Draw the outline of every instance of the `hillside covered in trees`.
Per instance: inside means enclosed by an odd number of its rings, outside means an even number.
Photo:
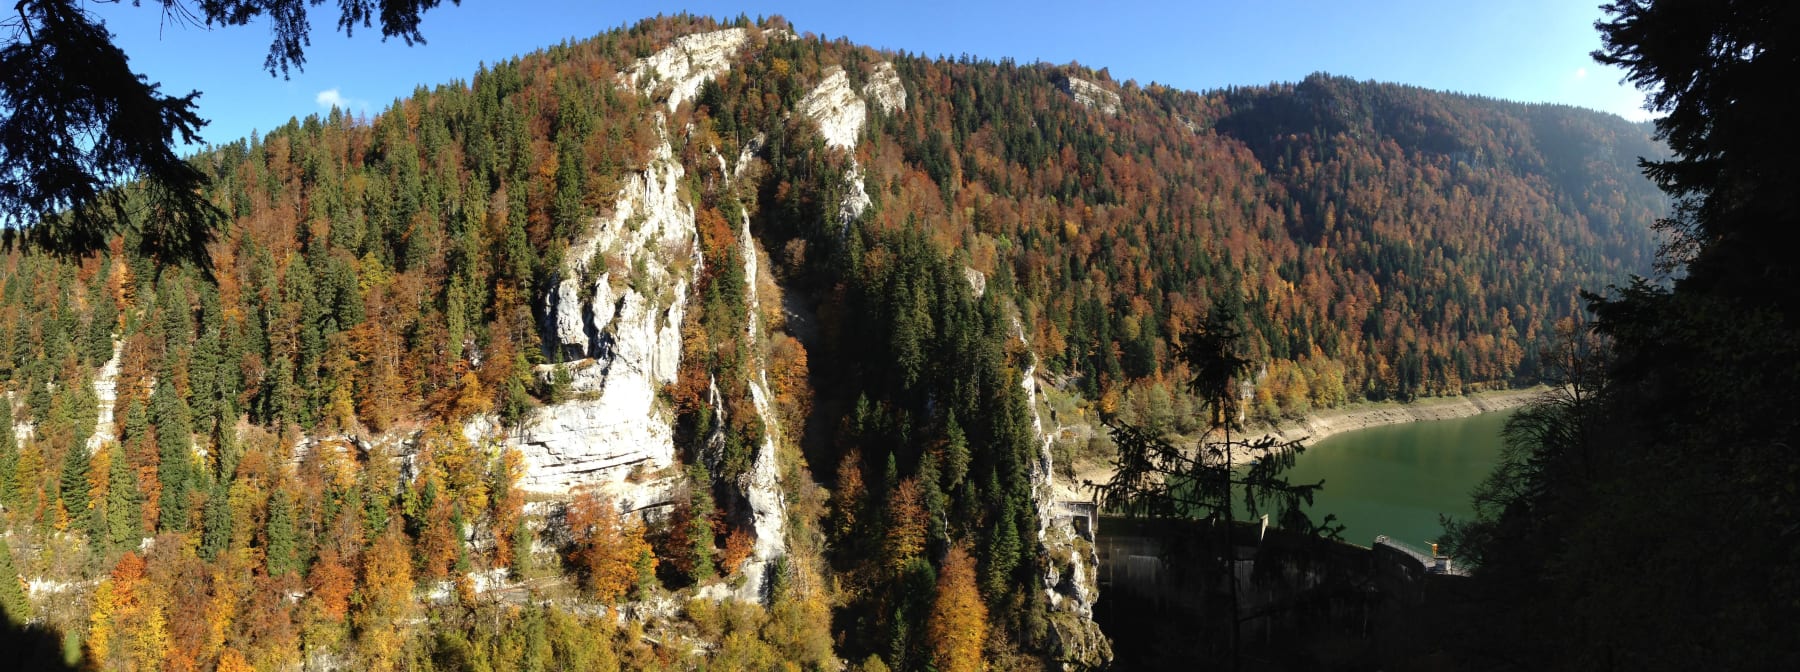
[[[141,669],[290,669],[298,663],[352,669],[773,669],[783,660],[803,669],[1033,669],[1057,660],[1093,663],[1055,581],[1079,555],[1045,540],[1052,426],[1119,417],[1160,432],[1191,432],[1199,415],[1173,344],[1218,307],[1239,315],[1257,375],[1252,413],[1267,420],[1360,400],[1399,400],[1539,382],[1557,322],[1578,312],[1576,296],[1649,270],[1664,198],[1637,176],[1636,157],[1662,155],[1644,127],[1589,110],[1502,102],[1318,75],[1296,84],[1197,93],[1115,80],[1085,67],[924,58],[798,35],[786,23],[663,18],[482,68],[469,79],[420,89],[373,118],[315,115],[192,157],[213,182],[208,197],[229,215],[205,267],[160,264],[140,252],[148,222],[131,222],[105,253],[74,259],[12,251],[0,263],[0,610],[34,660]],[[630,314],[668,322],[674,361],[647,404],[677,453],[673,462],[570,475],[579,488],[538,488],[553,457],[525,438],[543,418],[604,396],[635,336],[609,324]],[[675,196],[665,210],[639,209],[649,193]],[[1075,410],[1052,418],[1043,397],[1054,394]]]

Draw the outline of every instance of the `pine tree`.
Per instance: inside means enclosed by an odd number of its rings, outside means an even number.
[[[142,536],[141,496],[123,450],[118,444],[112,444],[109,465],[108,485],[106,495],[107,536],[112,548],[127,548],[136,546]]]

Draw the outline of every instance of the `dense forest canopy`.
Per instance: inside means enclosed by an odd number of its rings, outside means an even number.
[[[903,669],[967,669],[972,655],[1011,669],[1053,656],[1043,600],[1036,379],[1078,399],[1082,416],[1119,415],[1158,432],[1190,431],[1197,416],[1172,345],[1217,306],[1243,316],[1246,356],[1258,363],[1252,412],[1265,420],[1363,399],[1404,399],[1539,382],[1557,321],[1576,313],[1575,295],[1647,270],[1656,247],[1647,227],[1666,202],[1634,178],[1636,157],[1662,155],[1644,127],[1585,109],[1511,103],[1317,75],[1296,84],[1195,93],[1114,80],[1089,68],[899,55],[793,34],[783,20],[734,22],[751,36],[726,70],[671,108],[624,74],[679,36],[728,27],[708,19],[660,18],[482,68],[469,79],[417,90],[373,118],[317,114],[192,157],[213,185],[204,196],[230,220],[209,247],[209,270],[141,255],[136,225],[97,254],[74,260],[10,251],[0,270],[0,504],[19,573],[64,585],[26,621],[67,636],[66,651],[98,664],[271,670],[306,660],[352,660],[360,667],[680,667],[706,656],[718,667],[756,667],[777,659],[830,669],[837,657]],[[548,307],[575,240],[615,209],[618,192],[666,146],[682,167],[699,250],[676,381],[660,390],[685,466],[660,475],[677,488],[667,516],[622,516],[602,492],[566,493],[567,506],[530,507],[518,485],[532,458],[463,431],[479,418],[513,429],[569,398],[570,352],[547,333]],[[742,485],[771,437],[779,439],[792,561],[781,566],[763,607],[692,602],[674,633],[720,646],[692,651],[569,605],[655,600],[735,575],[750,545]],[[865,104],[868,122],[846,152],[798,108],[821,83],[840,76],[861,91],[886,65],[898,77],[905,105]],[[647,297],[676,294],[648,284],[643,259],[606,259],[608,276]],[[550,602],[510,599],[484,583],[506,577],[563,586]],[[756,323],[781,330],[783,294],[814,322],[756,341]],[[754,257],[772,265],[760,313],[749,302]]]

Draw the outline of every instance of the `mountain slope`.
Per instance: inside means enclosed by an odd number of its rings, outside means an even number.
[[[1647,268],[1660,198],[1631,178],[1635,154],[1656,152],[1642,127],[1586,111],[1508,103],[1316,76],[1299,84],[1201,94],[1118,83],[1082,68],[926,59],[797,36],[779,19],[758,27],[677,16],[559,46],[411,96],[372,120],[316,116],[197,156],[234,221],[213,250],[217,280],[115,251],[75,262],[12,253],[2,269],[0,371],[25,437],[0,459],[9,530],[96,562],[32,564],[36,573],[83,588],[49,622],[88,637],[88,656],[109,664],[167,651],[106,645],[105,635],[165,627],[173,613],[205,614],[214,629],[172,628],[167,645],[202,666],[234,656],[271,665],[344,656],[372,667],[481,658],[508,667],[518,637],[537,637],[556,657],[623,656],[629,666],[748,665],[779,658],[825,668],[878,655],[890,667],[952,666],[931,637],[937,591],[968,590],[967,566],[939,577],[942,561],[966,549],[991,628],[982,653],[998,667],[1101,663],[1108,654],[1092,622],[1091,557],[1049,501],[1058,437],[1107,415],[1178,432],[1196,421],[1171,344],[1215,307],[1241,306],[1258,362],[1255,412],[1269,417],[1337,404],[1535,382],[1554,322],[1572,314],[1575,295]],[[621,599],[593,586],[629,587],[626,611],[650,636],[572,613]],[[498,615],[544,584],[555,606],[512,613],[544,628],[495,630]],[[455,624],[435,639],[372,624],[418,614]],[[620,524],[590,514],[589,496],[631,514]],[[730,594],[768,607],[747,607],[675,600]],[[143,585],[146,595],[115,614],[114,595]],[[450,601],[495,619],[453,618]],[[133,526],[161,535],[141,548]]]

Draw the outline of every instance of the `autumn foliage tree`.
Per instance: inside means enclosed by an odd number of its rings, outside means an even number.
[[[984,669],[982,650],[985,642],[987,629],[987,608],[982,601],[976,578],[974,561],[962,546],[954,546],[948,553],[939,571],[936,596],[927,625],[927,639],[935,668],[941,672],[978,672]]]
[[[582,487],[577,489],[566,511],[566,520],[572,540],[565,557],[581,579],[582,587],[598,601],[605,603],[617,602],[640,581],[640,570],[647,568],[653,572],[656,561],[641,524],[626,520],[611,497],[601,494],[591,487]]]

